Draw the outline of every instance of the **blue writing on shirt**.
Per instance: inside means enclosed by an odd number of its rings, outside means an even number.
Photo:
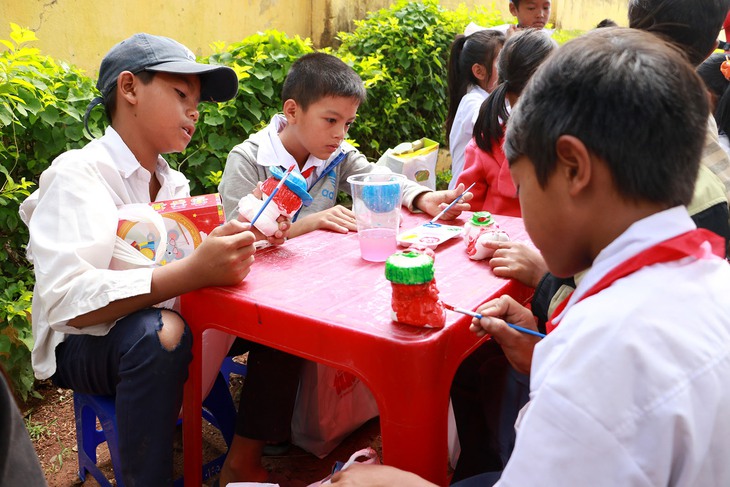
[[[322,196],[331,200],[334,200],[336,195],[335,190],[335,183],[336,179],[334,169],[328,173],[326,177],[327,179],[323,185],[321,192],[321,196]]]

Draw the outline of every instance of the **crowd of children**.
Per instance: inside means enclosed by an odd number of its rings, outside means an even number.
[[[465,453],[454,477],[462,485],[724,485],[730,482],[730,467],[718,453],[729,447],[730,422],[724,413],[730,405],[730,267],[725,259],[729,237],[730,159],[722,147],[728,131],[726,81],[717,77],[722,60],[712,55],[730,0],[630,0],[628,28],[599,28],[560,47],[542,30],[550,15],[550,1],[512,0],[509,6],[518,23],[501,31],[476,28],[453,41],[449,66],[449,111],[446,123],[455,174],[448,190],[434,191],[411,181],[404,185],[402,206],[436,216],[474,181],[477,186],[440,217],[450,221],[469,208],[522,217],[538,253],[517,242],[497,244],[489,264],[497,275],[518,279],[537,288],[531,311],[505,296],[482,305],[471,331],[495,338],[463,364],[455,381],[468,391],[454,401]],[[115,396],[123,482],[129,486],[172,485],[173,438],[191,355],[191,333],[176,309],[176,296],[201,287],[240,283],[254,265],[255,241],[264,239],[276,245],[312,231],[355,232],[355,213],[335,201],[350,175],[382,171],[344,139],[367,95],[361,77],[335,56],[319,52],[300,57],[290,68],[281,93],[282,109],[266,127],[231,149],[219,187],[228,221],[212,232],[190,256],[163,266],[119,266],[114,262],[119,207],[189,196],[188,179],[168,165],[161,154],[184,151],[196,130],[199,102],[223,102],[236,96],[239,80],[229,67],[197,63],[191,51],[170,38],[138,33],[114,46],[101,62],[97,87],[101,95],[88,106],[104,105],[109,124],[104,136],[81,149],[62,153],[41,176],[37,190],[21,205],[21,217],[31,230],[28,251],[36,276],[33,306],[33,366],[37,377],[80,392]],[[220,486],[236,481],[281,482],[261,465],[264,444],[288,440],[302,359],[240,339],[230,353],[249,352],[247,377],[241,396],[236,433],[219,478]],[[290,219],[280,216],[276,233],[268,237],[238,217],[238,202],[248,194],[261,195],[260,182],[294,164],[314,201]],[[332,483],[344,486],[431,485],[416,475],[386,466],[353,466],[333,476]],[[497,389],[512,381],[515,400],[491,404],[480,389]],[[535,329],[535,314],[550,335],[542,341],[509,328],[505,321]],[[697,68],[715,94],[711,106]],[[480,373],[494,365],[487,382]],[[495,412],[503,422],[487,424]]]

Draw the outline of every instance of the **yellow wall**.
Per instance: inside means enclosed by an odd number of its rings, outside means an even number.
[[[352,29],[352,18],[364,18],[366,12],[388,7],[392,2],[388,0],[179,0],[175,2],[155,0],[0,0],[0,38],[8,39],[10,21],[35,31],[40,40],[36,45],[43,53],[86,69],[91,76],[95,76],[101,58],[112,45],[136,32],[144,31],[174,38],[185,44],[199,56],[211,54],[210,44],[216,41],[236,42],[258,31],[274,29],[293,35],[311,38],[316,46],[330,44],[337,31]],[[610,17],[625,26],[627,0],[553,0],[553,20],[561,28],[588,30],[603,18]],[[460,5],[493,5],[508,16],[508,0],[441,0],[442,6],[452,9]]]

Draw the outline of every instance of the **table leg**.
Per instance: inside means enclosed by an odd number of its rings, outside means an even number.
[[[448,446],[447,433],[449,396],[451,377],[447,380],[440,374],[442,378],[434,378],[429,388],[417,385],[423,377],[423,372],[419,373],[419,377],[410,377],[402,369],[398,372],[400,395],[381,395],[380,422],[384,463],[415,473],[438,485],[448,486]],[[383,386],[371,382],[374,391]]]
[[[183,410],[183,437],[184,483],[185,487],[198,487],[202,485],[202,417],[201,413],[202,407],[202,334],[193,333],[192,360],[189,367],[189,377],[184,387]]]

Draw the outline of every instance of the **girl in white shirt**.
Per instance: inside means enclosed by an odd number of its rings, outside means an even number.
[[[496,60],[505,40],[504,34],[494,30],[477,31],[469,36],[458,35],[452,44],[448,67],[448,80],[449,108],[446,121],[446,132],[449,138],[449,144],[452,160],[451,170],[453,175],[448,189],[453,189],[464,166],[464,153],[466,145],[472,137],[474,121],[481,105],[494,88],[496,81]]]

